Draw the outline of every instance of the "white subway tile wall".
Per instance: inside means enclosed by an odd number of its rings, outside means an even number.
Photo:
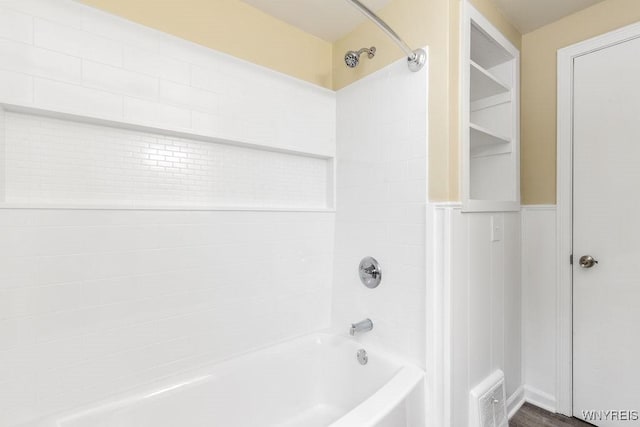
[[[121,115],[123,110],[122,99],[118,95],[105,91],[86,88],[70,84],[34,77],[34,102],[41,108],[52,111],[68,113],[81,113],[82,105],[94,117],[108,117]]]
[[[4,427],[88,402],[208,362],[215,361],[281,339],[329,326],[334,217],[329,213],[257,212],[0,209],[0,425]]]
[[[123,53],[121,44],[108,38],[96,35],[64,25],[60,25],[54,22],[38,18],[33,18],[36,23],[33,36],[34,36],[35,45],[77,57],[85,58],[90,61],[94,61],[115,66],[122,66],[123,62]]]
[[[176,206],[271,208],[327,208],[327,173],[329,161],[325,159],[188,139],[156,134],[9,112],[5,112],[5,201],[11,203],[43,205],[109,205],[129,207]]]
[[[80,58],[75,57],[23,43],[16,42],[6,39],[0,39],[0,55],[2,67],[5,70],[18,72],[28,75],[68,82],[80,82],[82,79],[82,62]]]
[[[0,70],[0,98],[6,102],[12,104],[28,104],[32,102],[33,98],[33,77],[21,73],[11,72],[13,71]]]
[[[0,38],[6,38],[25,43],[32,43],[33,39],[33,18],[29,15],[12,10],[6,9],[0,14]]]
[[[351,323],[368,317],[374,321],[374,331],[356,338],[365,343],[376,343],[409,359],[423,368],[426,360],[424,344],[426,333],[425,301],[426,297],[425,210],[427,199],[427,67],[417,73],[408,73],[405,59],[393,64],[337,92],[337,205],[332,324],[336,331],[344,333]],[[366,256],[374,256],[381,264],[383,273],[382,284],[372,291],[360,283],[357,272],[359,261]]]
[[[0,127],[0,197],[24,203],[138,204],[170,203],[185,210],[52,209],[0,209],[0,426],[13,426],[262,345],[330,326],[334,213],[324,212],[187,211],[184,205],[211,204],[314,207],[329,194],[326,157],[335,156],[335,97],[334,93],[67,0],[0,0],[0,103],[64,113],[266,146],[265,151],[178,138],[0,110]],[[205,162],[185,176],[168,177],[168,169],[177,169],[189,158]],[[312,156],[285,154],[279,149],[308,153]],[[149,157],[135,159],[147,148]]]
[[[327,156],[335,155],[335,96],[333,92],[142,26],[68,0],[0,0],[0,102],[154,127],[188,132]]]

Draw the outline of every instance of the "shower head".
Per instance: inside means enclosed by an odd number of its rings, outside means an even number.
[[[361,54],[366,52],[369,59],[371,59],[375,56],[376,50],[375,46],[370,48],[363,48],[357,51],[348,51],[345,55],[344,59],[347,66],[351,68],[355,68],[359,63],[359,59]]]

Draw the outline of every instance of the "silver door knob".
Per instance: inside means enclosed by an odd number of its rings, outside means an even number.
[[[585,268],[590,268],[592,267],[596,264],[598,264],[598,261],[593,258],[592,256],[588,255],[584,255],[579,259],[579,263],[580,267]]]

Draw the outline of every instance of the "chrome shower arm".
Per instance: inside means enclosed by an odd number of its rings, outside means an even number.
[[[409,67],[412,71],[417,71],[421,69],[426,60],[426,53],[421,49],[412,50],[391,27],[366,6],[358,0],[346,0],[349,2],[374,23],[395,42],[408,57]]]
[[[368,57],[371,59],[375,55],[376,49],[375,47],[370,47],[372,48],[363,48],[357,51],[356,53],[357,55],[361,55],[363,53],[367,53]]]
[[[413,51],[400,37],[395,31],[372,11],[366,6],[358,0],[347,0],[357,8],[357,9],[371,20],[391,38],[404,52],[409,58],[414,58],[416,54]]]

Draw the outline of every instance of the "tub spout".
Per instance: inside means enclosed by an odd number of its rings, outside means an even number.
[[[373,324],[372,320],[368,319],[366,319],[356,323],[351,324],[351,328],[350,326],[349,332],[351,336],[355,336],[357,333],[371,331],[373,328]]]

